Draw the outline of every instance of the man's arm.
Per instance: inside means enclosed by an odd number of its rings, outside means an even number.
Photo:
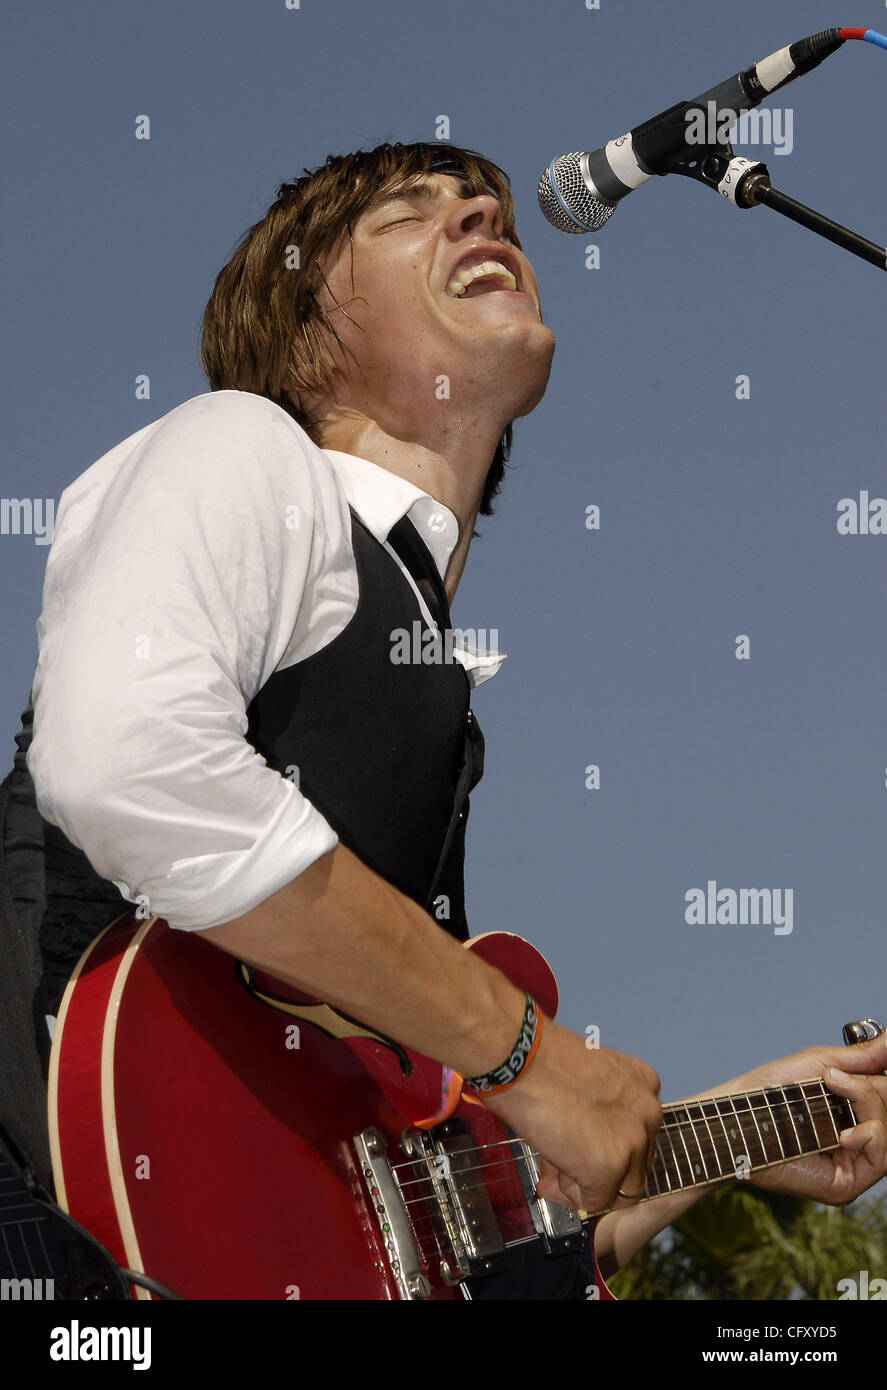
[[[128,898],[184,930],[214,925],[261,902],[338,842],[335,832],[294,783],[271,768],[246,739],[249,703],[281,663],[293,664],[332,636],[330,621],[348,622],[352,564],[348,510],[338,495],[333,474],[293,420],[271,403],[248,393],[226,392],[194,398],[109,453],[65,490],[46,569],[34,690],[34,737],[27,756],[40,813],[84,852],[96,871]],[[323,621],[316,622],[318,577],[322,583]]]
[[[508,1055],[520,1030],[525,997],[503,974],[460,945],[417,904],[371,870],[341,844],[257,907],[230,922],[204,930],[205,938],[243,960],[322,999],[411,1047],[469,1076],[489,1071]],[[650,1145],[660,1121],[656,1073],[638,1059],[604,1048],[590,1052],[582,1038],[546,1019],[537,1056],[517,1084],[488,1100],[487,1106],[543,1152],[562,1176],[562,1201],[576,1182],[584,1205],[592,1210],[620,1203],[618,1187],[631,1191],[641,1188]]]

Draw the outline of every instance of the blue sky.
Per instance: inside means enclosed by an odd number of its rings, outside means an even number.
[[[487,740],[486,776],[472,799],[467,888],[473,930],[516,930],[539,943],[562,981],[562,1021],[651,1061],[672,1099],[814,1042],[838,1041],[845,1020],[886,1011],[884,834],[887,803],[884,582],[887,536],[837,534],[840,498],[887,495],[881,428],[884,284],[878,271],[762,208],[739,213],[707,190],[676,177],[650,181],[593,237],[565,237],[542,220],[534,196],[540,170],[558,152],[596,146],[784,45],[836,22],[887,27],[883,6],[844,14],[819,3],[652,6],[632,0],[538,4],[302,1],[301,5],[155,1],[151,6],[86,3],[19,8],[7,31],[7,210],[0,233],[8,279],[2,496],[52,498],[111,446],[207,387],[196,357],[199,319],[215,275],[245,228],[263,214],[280,182],[336,153],[390,139],[434,139],[437,117],[449,116],[451,139],[491,156],[512,175],[519,228],[559,344],[546,400],[516,427],[512,465],[495,516],[483,522],[452,611],[456,625],[496,627],[509,660],[473,701]],[[870,237],[885,240],[887,192],[874,135],[883,128],[887,53],[848,43],[821,68],[768,103],[791,114],[791,153],[759,147],[775,185]],[[9,765],[34,666],[45,548],[28,535],[0,535],[3,604],[0,701]],[[792,890],[793,928],[687,924],[684,894],[712,880],[721,888]],[[151,140],[133,138],[137,115],[151,115]],[[151,376],[150,401],[134,396],[139,373]],[[601,530],[586,529],[587,506],[601,507]],[[735,659],[737,635],[749,636],[750,660]],[[600,766],[600,789],[585,789],[588,765]],[[599,246],[599,269],[585,268],[588,245]]]

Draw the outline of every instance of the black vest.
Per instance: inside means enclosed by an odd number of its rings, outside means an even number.
[[[359,586],[358,607],[344,630],[321,650],[270,678],[248,706],[248,740],[282,776],[298,776],[298,785],[349,848],[372,869],[430,911],[458,939],[467,937],[463,885],[464,839],[471,790],[483,774],[483,736],[469,708],[470,684],[460,663],[402,664],[392,661],[392,635],[398,628],[409,631],[422,610],[401,568],[352,510],[352,541]],[[3,835],[8,879],[26,939],[42,960],[42,999],[35,1000],[34,1014],[54,1013],[76,961],[100,930],[129,906],[114,885],[97,874],[82,851],[39,815],[25,757],[33,733],[30,704],[23,718]],[[430,553],[413,527],[410,568],[424,590],[429,583],[441,598],[447,624],[446,596]]]

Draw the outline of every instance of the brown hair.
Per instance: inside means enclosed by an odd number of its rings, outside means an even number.
[[[261,394],[285,409],[312,437],[313,421],[298,399],[298,391],[322,394],[330,384],[332,369],[325,348],[325,334],[330,330],[342,349],[344,345],[318,299],[323,279],[320,264],[378,193],[402,190],[429,174],[450,174],[460,180],[466,197],[490,193],[500,201],[505,233],[519,248],[508,176],[496,165],[474,151],[452,145],[384,143],[369,151],[328,157],[324,165],[278,188],[277,199],[262,219],[245,233],[229,261],[219,274],[202,319],[201,360],[212,390],[233,389]],[[484,486],[479,513],[492,515],[492,501],[500,489],[512,441],[511,423],[500,438]],[[297,247],[299,274],[291,274],[286,261]]]

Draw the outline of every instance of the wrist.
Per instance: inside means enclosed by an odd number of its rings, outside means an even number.
[[[503,1060],[488,1071],[464,1078],[465,1088],[474,1096],[484,1102],[511,1089],[523,1076],[534,1060],[541,1040],[544,1018],[541,1007],[531,994],[527,993],[524,998],[524,1011],[517,1036]]]
[[[497,970],[490,967],[485,995],[475,1017],[466,1023],[447,1060],[463,1077],[477,1077],[488,1073],[497,1067],[509,1056],[522,1024],[527,996]]]

